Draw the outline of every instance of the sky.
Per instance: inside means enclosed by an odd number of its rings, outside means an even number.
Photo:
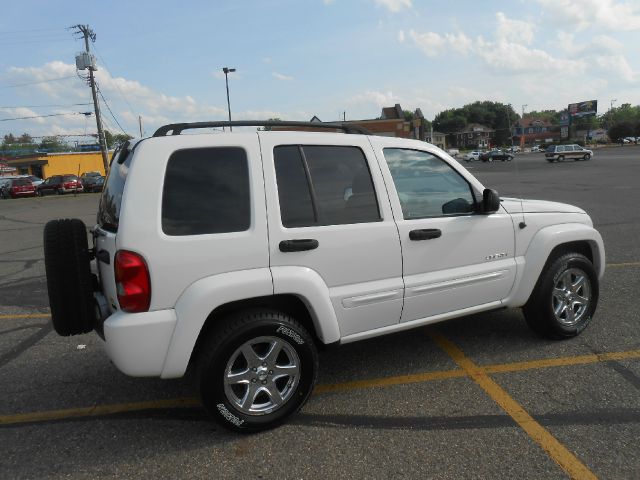
[[[568,103],[597,99],[599,114],[624,103],[640,105],[640,0],[429,0],[318,0],[96,1],[4,1],[0,24],[0,135],[28,133],[33,136],[90,134],[96,132],[95,117],[83,114],[93,110],[90,88],[75,69],[75,55],[84,49],[84,42],[68,28],[79,23],[91,26],[97,38],[90,46],[97,60],[96,78],[104,100],[100,100],[106,129],[139,136],[138,116],[142,118],[144,136],[166,123],[228,119],[223,66],[237,69],[228,76],[232,119],[257,119],[310,120],[314,115],[325,121],[377,118],[383,107],[400,103],[404,110],[420,109],[429,121],[440,111],[483,100],[511,103],[516,112],[566,108]]]

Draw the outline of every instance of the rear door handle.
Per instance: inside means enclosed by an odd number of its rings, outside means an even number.
[[[409,238],[415,241],[433,239],[441,237],[442,233],[440,229],[416,229],[418,230],[413,230],[409,232]]]
[[[281,252],[294,252],[312,250],[318,248],[319,244],[318,240],[312,239],[295,239],[293,240],[284,240],[279,243],[279,248]]]

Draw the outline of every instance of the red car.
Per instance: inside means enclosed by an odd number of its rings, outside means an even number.
[[[67,193],[83,192],[84,188],[81,180],[75,175],[67,174],[65,175],[55,175],[46,179],[44,182],[37,187],[37,194],[40,196],[46,195],[52,193],[62,194]]]
[[[36,196],[36,188],[29,178],[17,178],[11,180],[5,184],[0,192],[0,195],[4,198],[32,197]]]

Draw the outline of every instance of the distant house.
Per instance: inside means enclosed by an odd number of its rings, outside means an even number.
[[[419,108],[412,112],[412,118],[408,121],[400,104],[396,104],[392,107],[386,107],[382,108],[380,117],[375,119],[349,120],[339,122],[349,125],[360,126],[375,135],[416,139],[429,142],[431,133],[426,127],[426,122],[424,116]],[[430,142],[444,149],[446,146],[446,135],[438,132],[433,132],[434,141]],[[310,127],[281,127],[273,126],[272,130],[320,131],[318,129]],[[323,123],[317,116],[313,116],[310,121],[312,123]]]
[[[454,133],[457,148],[474,149],[485,149],[492,146],[492,140],[495,136],[495,130],[481,124],[475,123],[469,123],[463,130]]]
[[[513,138],[515,143],[518,143],[521,147],[547,143],[555,141],[560,141],[560,127],[552,124],[549,120],[533,117],[525,117],[517,122],[514,127],[514,133]]]

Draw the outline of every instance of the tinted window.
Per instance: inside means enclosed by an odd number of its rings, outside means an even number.
[[[106,230],[116,232],[118,227],[121,204],[126,179],[131,162],[132,155],[125,147],[123,150],[117,151],[114,155],[101,198],[98,211],[97,221],[100,226]],[[53,177],[50,183],[55,184],[59,178]]]
[[[244,150],[240,148],[223,147],[213,148],[186,149],[174,152],[168,161],[163,190],[162,207],[162,227],[165,234],[174,236],[234,232],[247,230],[250,225],[250,194],[247,158]]]
[[[284,227],[302,227],[316,224],[316,216],[314,212],[309,186],[301,153],[299,146],[279,146],[274,149],[275,166],[282,223]]]
[[[275,148],[274,153],[282,219],[284,227],[296,227],[318,225],[336,225],[379,221],[381,219],[371,176],[364,153],[358,147],[342,146],[287,146]],[[297,185],[289,185],[295,181]]]
[[[471,188],[461,175],[442,160],[426,152],[412,150],[384,148],[384,155],[389,167],[400,201],[404,218],[409,219],[471,213],[474,209],[475,200]]]
[[[75,175],[65,175],[63,178],[63,182],[67,182],[76,180],[79,178]]]

